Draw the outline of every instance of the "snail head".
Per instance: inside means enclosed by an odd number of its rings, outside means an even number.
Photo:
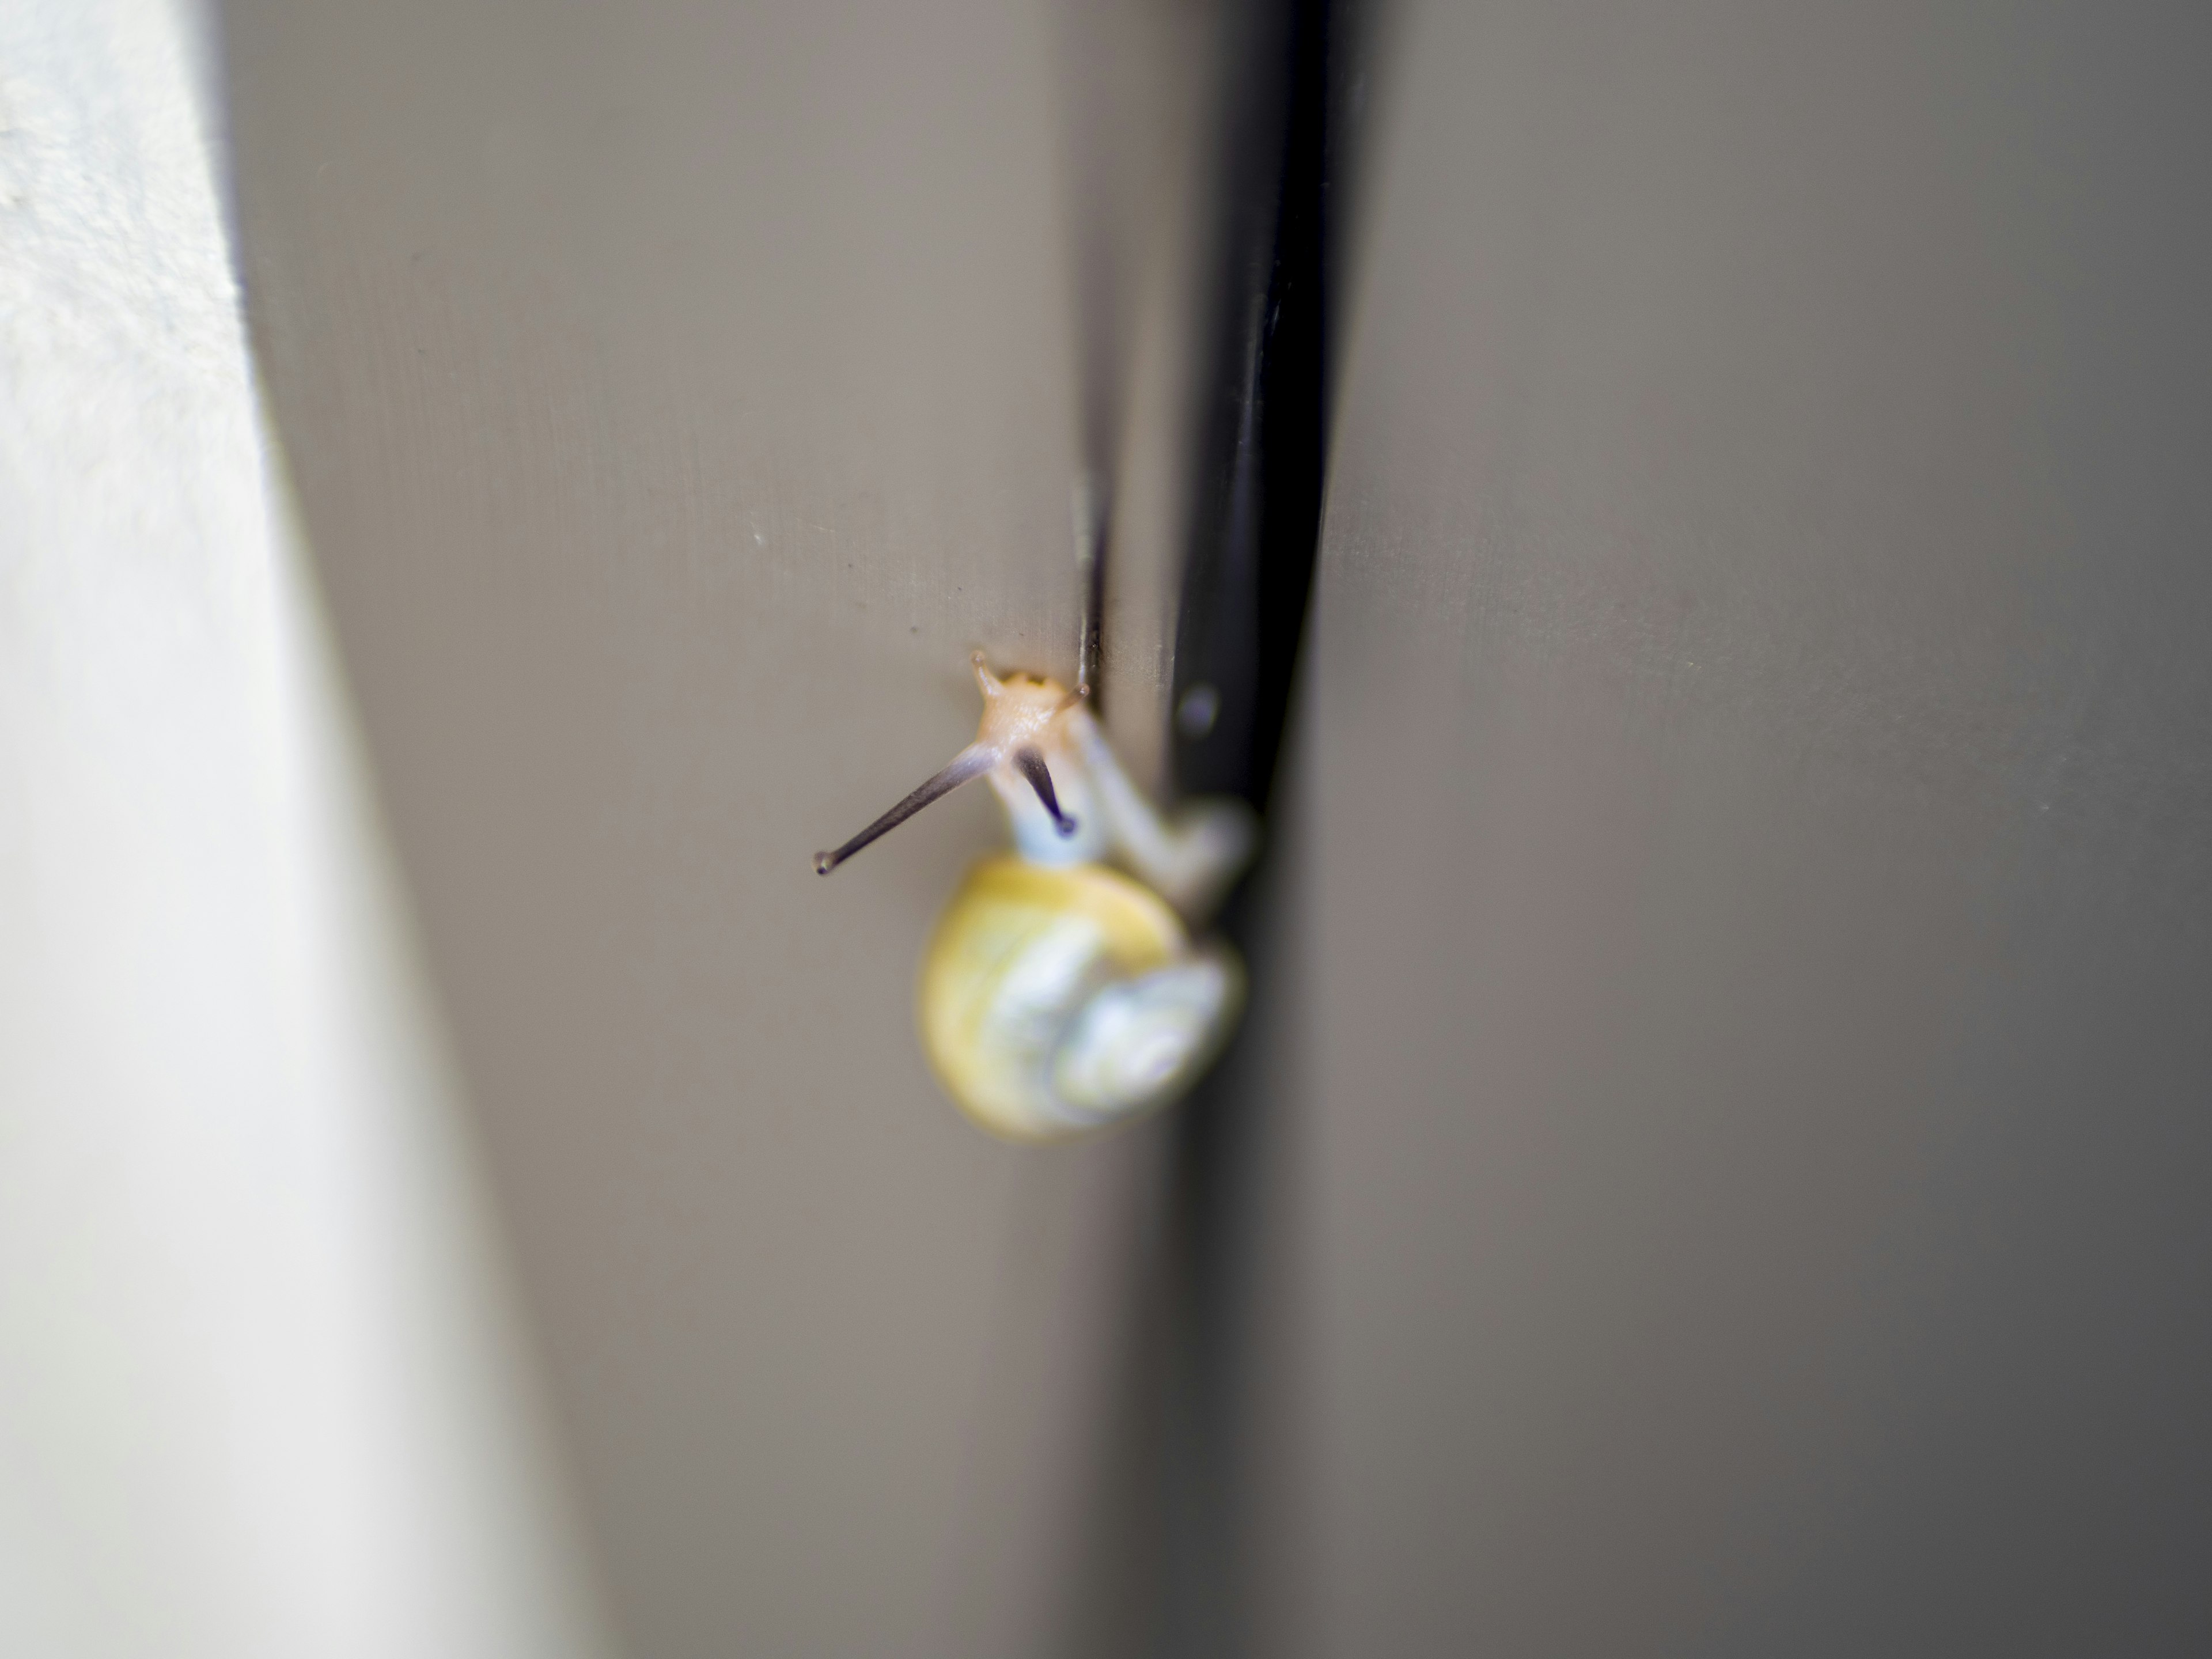
[[[1079,823],[1060,810],[1049,764],[1069,750],[1066,717],[1084,698],[1049,678],[1018,672],[1002,679],[993,674],[981,651],[970,659],[985,704],[976,738],[941,769],[841,847],[814,854],[816,873],[825,876],[847,859],[955,788],[1003,766],[1034,791],[1062,838],[1074,836]]]

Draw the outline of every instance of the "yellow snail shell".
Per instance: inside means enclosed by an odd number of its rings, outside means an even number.
[[[1002,855],[976,864],[948,906],[926,951],[920,982],[919,1018],[926,1052],[945,1091],[979,1126],[1013,1140],[1060,1139],[1133,1118],[1178,1097],[1210,1061],[1233,1025],[1243,1000],[1243,973],[1232,953],[1217,945],[1194,951],[1180,920],[1161,899],[1131,878],[1092,863],[1049,867]]]
[[[1017,853],[978,863],[948,905],[925,954],[917,1007],[924,1046],[939,1081],[968,1116],[992,1133],[1024,1142],[1064,1139],[1128,1121],[1181,1096],[1220,1049],[1241,1011],[1245,981],[1236,955],[1218,940],[1194,945],[1183,919],[1204,916],[1255,849],[1257,821],[1238,801],[1194,802],[1171,820],[1158,813],[1123,772],[1080,696],[1039,676],[994,677],[978,653],[973,662],[986,706],[976,738],[949,764],[840,848],[815,855],[821,875],[961,783],[988,776],[1007,813]],[[1107,855],[1122,860],[1143,881],[1104,866]]]

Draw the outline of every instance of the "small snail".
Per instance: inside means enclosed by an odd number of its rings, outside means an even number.
[[[1119,765],[1079,692],[1035,675],[994,676],[979,651],[972,659],[985,706],[976,738],[945,767],[844,845],[814,859],[822,875],[929,804],[974,778],[988,775],[1009,817],[1016,851],[976,863],[947,907],[925,952],[919,989],[919,1024],[928,1059],[948,1094],[980,1126],[1007,1139],[1032,1142],[1067,1139],[1126,1121],[1179,1097],[1217,1054],[1241,1012],[1244,975],[1234,952],[1217,939],[1194,944],[1186,924],[1202,921],[1253,853],[1257,825],[1249,810],[1233,799],[1194,803],[1171,821],[1158,813]],[[1140,881],[1105,866],[1115,855]]]

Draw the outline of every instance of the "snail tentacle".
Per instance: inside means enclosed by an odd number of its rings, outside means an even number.
[[[849,857],[952,790],[989,771],[1000,757],[996,749],[977,743],[961,750],[948,765],[923,783],[868,826],[836,849],[815,854],[816,873],[825,876]]]
[[[1014,765],[1034,791],[1049,815],[1059,835],[1064,838],[1073,836],[1079,827],[1077,820],[1063,812],[1059,803],[1049,769],[1041,751],[1034,746],[1024,746],[1014,752],[1011,758]]]

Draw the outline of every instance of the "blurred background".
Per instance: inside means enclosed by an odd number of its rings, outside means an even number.
[[[2163,3],[1322,3],[1322,0],[647,0],[593,7],[493,0],[21,0],[0,9],[0,1653],[33,1655],[631,1655],[2202,1654],[2212,1639],[2212,14]],[[823,884],[807,858],[886,806],[973,733],[968,653],[1070,678],[1081,602],[1071,501],[1111,503],[1102,699],[1116,748],[1150,788],[1241,787],[1269,807],[1269,857],[1232,914],[1256,987],[1239,1047],[1192,1103],[1107,1140],[1039,1152],[989,1141],[941,1098],[913,1035],[915,962],[962,868],[1003,835],[983,791],[957,794]],[[1231,760],[1170,732],[1198,662],[1249,676]]]

